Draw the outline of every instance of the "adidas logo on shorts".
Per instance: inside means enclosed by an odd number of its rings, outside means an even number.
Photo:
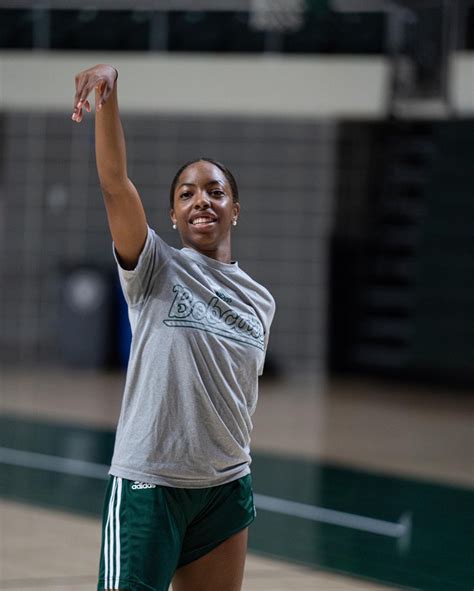
[[[155,484],[151,484],[138,481],[134,481],[134,482],[131,487],[132,490],[149,489],[157,488]]]

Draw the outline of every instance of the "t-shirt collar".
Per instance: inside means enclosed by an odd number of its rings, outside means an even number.
[[[182,253],[203,265],[219,270],[223,272],[234,272],[239,270],[238,261],[233,261],[230,263],[225,263],[212,258],[205,255],[189,247],[183,247],[181,250]]]

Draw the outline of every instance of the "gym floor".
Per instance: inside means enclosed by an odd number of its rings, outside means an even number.
[[[248,591],[267,590],[377,590],[401,588],[465,591],[474,587],[472,527],[474,436],[472,426],[474,399],[469,392],[457,392],[373,381],[299,379],[283,382],[262,381],[259,405],[254,418],[254,483],[258,516],[251,533],[244,589]],[[51,591],[95,588],[100,532],[99,517],[106,467],[108,463],[124,380],[124,374],[39,369],[1,372],[0,460],[4,483],[1,505],[0,589]]]

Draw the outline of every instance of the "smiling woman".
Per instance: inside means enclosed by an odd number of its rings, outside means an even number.
[[[236,226],[240,208],[238,197],[237,185],[233,176],[223,165],[211,159],[202,158],[185,164],[178,172],[173,181],[171,189],[171,216],[174,225],[178,228],[183,244],[223,262],[229,263],[231,259],[231,224]]]
[[[88,95],[95,90],[96,160],[122,288],[128,304],[133,340],[104,509],[102,546],[98,589],[167,591],[171,581],[174,591],[237,591],[241,590],[247,543],[247,528],[255,517],[250,471],[250,449],[251,417],[257,403],[258,377],[262,372],[275,303],[269,291],[247,275],[231,257],[231,233],[240,213],[238,190],[234,177],[226,167],[213,159],[203,158],[183,164],[172,181],[170,195],[170,218],[182,237],[183,249],[170,248],[149,226],[139,194],[127,174],[125,142],[119,114],[117,94],[117,71],[112,66],[101,64],[77,74],[73,120],[80,124],[84,110],[91,111]]]

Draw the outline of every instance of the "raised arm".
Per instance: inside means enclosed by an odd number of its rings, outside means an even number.
[[[78,123],[82,122],[83,110],[90,112],[91,108],[88,98],[91,92],[95,90],[96,115],[95,120],[96,160],[100,183],[105,203],[111,235],[123,266],[129,270],[135,267],[147,236],[147,221],[140,197],[135,187],[128,177],[127,170],[125,140],[119,113],[117,94],[117,71],[112,66],[101,64],[78,73],[75,79],[76,89],[72,119]]]

